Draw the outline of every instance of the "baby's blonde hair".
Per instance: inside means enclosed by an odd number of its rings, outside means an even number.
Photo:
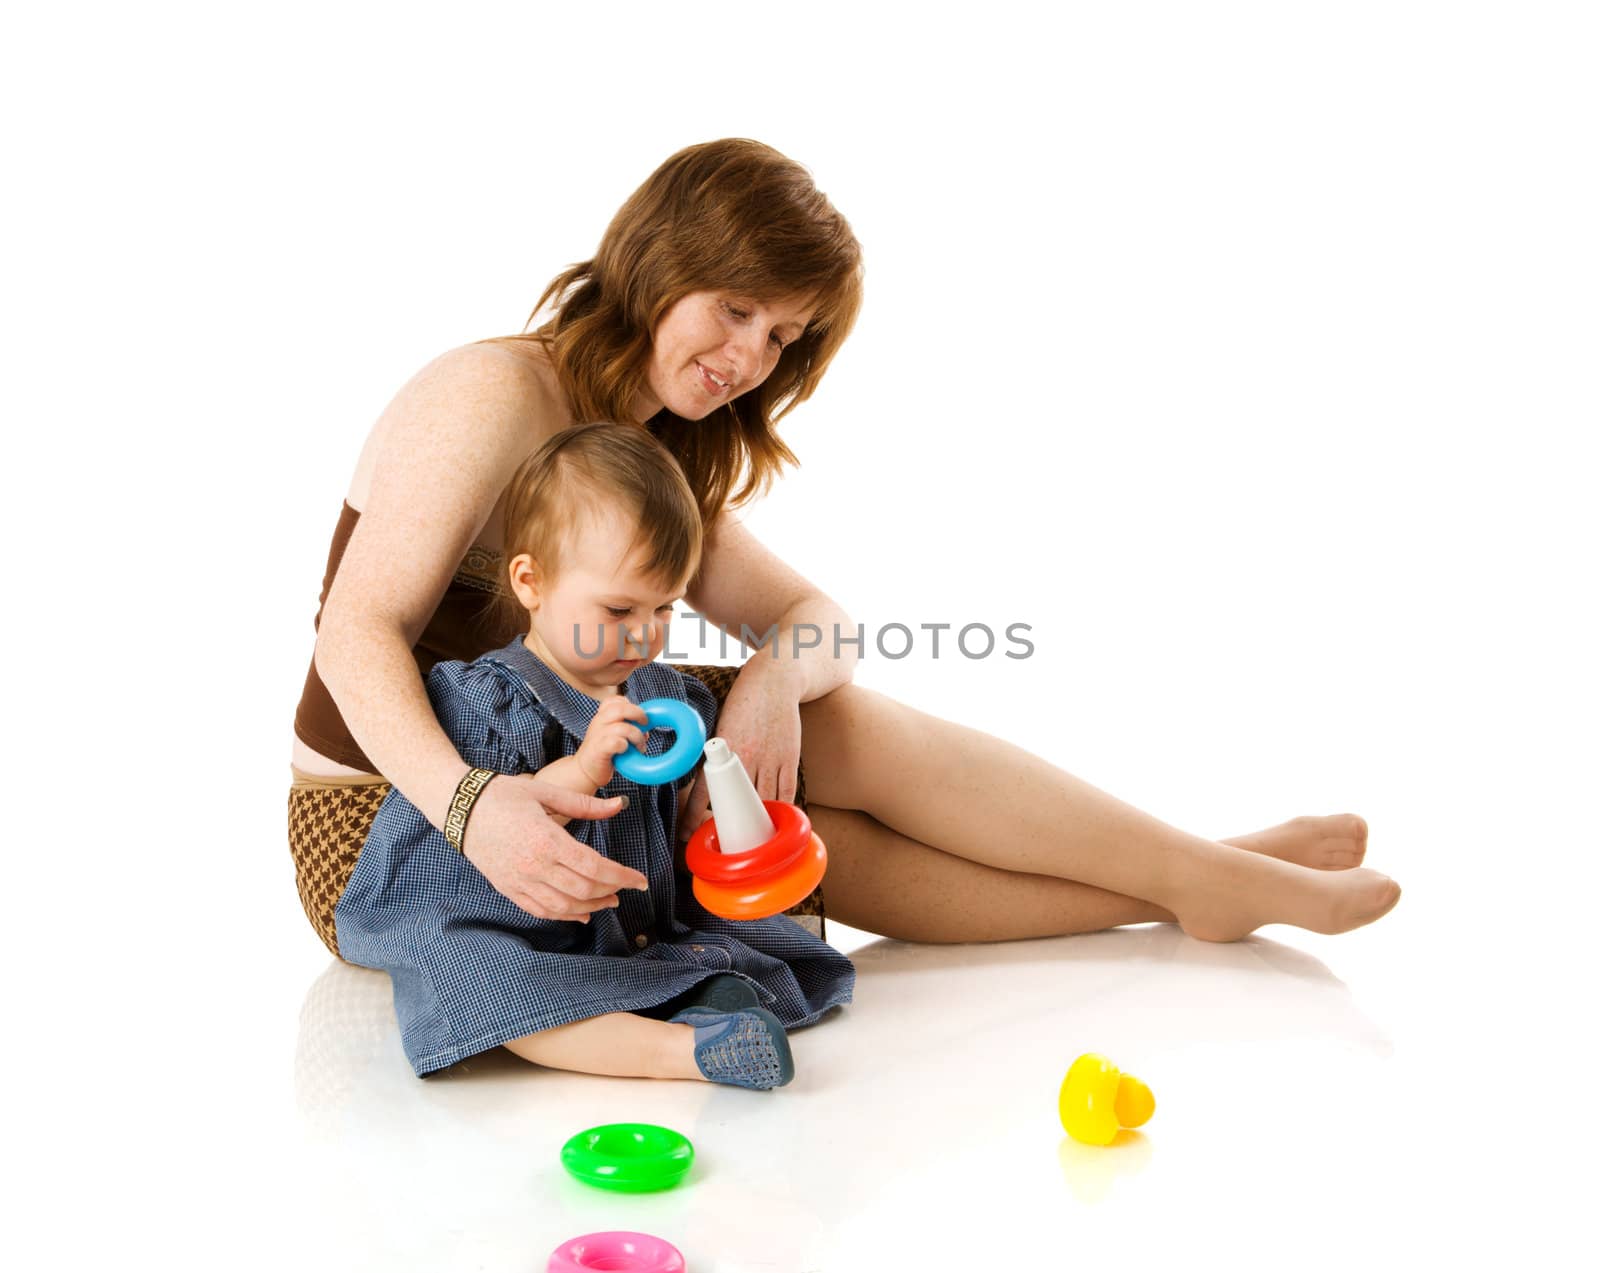
[[[534,557],[546,582],[558,578],[565,555],[589,508],[609,504],[629,516],[637,530],[626,552],[645,546],[644,572],[671,588],[691,578],[700,565],[704,534],[699,507],[683,471],[670,452],[641,425],[598,422],[575,426],[551,437],[520,466],[507,487],[503,521],[505,562],[525,553]],[[513,593],[499,599],[509,628],[520,626],[527,618]]]

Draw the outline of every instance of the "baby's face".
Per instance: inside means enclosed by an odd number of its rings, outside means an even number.
[[[627,551],[636,529],[628,518],[602,510],[591,516],[568,547],[558,576],[538,589],[526,644],[570,685],[596,698],[610,696],[636,666],[658,657],[664,647],[675,601],[681,599],[687,580],[672,586],[640,570],[641,550]]]

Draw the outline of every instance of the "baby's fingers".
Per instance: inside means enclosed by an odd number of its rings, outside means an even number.
[[[630,744],[642,751],[646,748],[647,735],[631,725],[621,722],[613,722],[602,729],[600,737],[603,754],[614,756],[626,750]]]
[[[631,725],[619,724],[618,729],[628,742],[643,752],[647,744],[647,737],[646,733]]]
[[[604,701],[597,715],[606,720],[631,720],[643,725],[648,725],[648,713],[638,704],[633,702],[624,695],[620,694]]]
[[[608,756],[620,756],[630,747],[637,747],[642,753],[645,748],[645,742],[641,739],[631,739],[625,734],[607,734],[600,742],[600,750]]]

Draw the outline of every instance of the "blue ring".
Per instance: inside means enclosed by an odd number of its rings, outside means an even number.
[[[676,699],[656,698],[639,704],[648,714],[650,726],[671,729],[677,735],[673,746],[659,756],[646,756],[634,744],[613,759],[613,767],[618,774],[640,785],[654,786],[674,781],[690,771],[702,756],[707,740],[703,718],[687,703]]]

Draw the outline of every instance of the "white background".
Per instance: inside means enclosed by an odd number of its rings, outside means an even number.
[[[677,1234],[693,1270],[1066,1267],[1398,1265],[1411,1257],[1560,1259],[1579,1237],[1594,1139],[1590,994],[1595,866],[1595,465],[1600,218],[1595,27],[1586,5],[1437,4],[772,7],[609,3],[605,6],[39,6],[7,20],[2,53],[10,715],[8,1118],[32,1267],[106,1266],[536,1270],[560,1237],[615,1225]],[[1407,889],[1382,924],[1333,940],[1276,927],[1237,947],[1203,947],[1166,928],[1009,946],[918,950],[839,931],[862,968],[856,1005],[794,1043],[803,1078],[772,1098],[511,1069],[420,1085],[404,1070],[383,985],[333,967],[299,916],[282,825],[289,738],[329,536],[365,430],[400,384],[442,349],[519,327],[550,276],[591,253],[616,206],[669,154],[693,141],[755,136],[805,164],[855,229],[867,254],[867,308],[819,393],[783,425],[804,464],[747,518],[760,537],[864,622],[1032,624],[1032,659],[866,658],[859,681],[1022,745],[1180,827],[1219,837],[1311,812],[1360,811],[1373,826],[1368,861]],[[695,1122],[706,1179],[670,1202],[609,1210],[559,1178],[553,1147],[582,1125],[650,1116]],[[1126,1170],[1077,1163],[1054,1121],[1054,1089],[1073,1054],[1104,1049],[1150,1080],[1162,1105]]]

